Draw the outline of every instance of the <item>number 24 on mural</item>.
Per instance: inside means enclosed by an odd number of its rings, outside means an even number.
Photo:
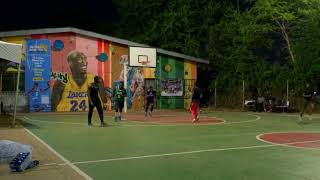
[[[78,101],[74,100],[71,101],[70,102],[70,103],[72,106],[70,110],[71,111],[79,111],[79,109],[83,111],[85,111],[87,107],[86,104],[86,100],[82,100],[79,105]]]

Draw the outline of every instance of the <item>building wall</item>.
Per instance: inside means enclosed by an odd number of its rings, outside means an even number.
[[[2,40],[9,42],[23,44],[25,54],[25,45],[27,39],[49,39],[53,48],[55,40],[61,40],[65,47],[61,50],[52,49],[52,58],[51,89],[54,93],[59,83],[66,87],[63,91],[65,95],[61,96],[53,95],[51,100],[56,102],[58,108],[57,111],[88,111],[88,102],[87,97],[75,97],[77,93],[82,93],[86,94],[87,90],[87,85],[93,81],[93,75],[99,75],[103,80],[105,89],[111,92],[115,82],[123,81],[123,66],[120,61],[128,57],[128,46],[115,43],[103,40],[75,34],[76,33],[59,33],[57,34],[49,34],[35,35],[24,37],[16,37],[2,38]],[[197,65],[195,62],[160,54],[158,54],[157,64],[157,68],[128,67],[127,80],[128,78],[128,109],[135,110],[142,110],[144,103],[145,79],[155,80],[159,83],[162,79],[179,79],[184,80],[184,92],[183,96],[173,97],[165,97],[158,94],[157,99],[157,107],[162,109],[169,108],[189,108],[191,100],[191,93],[194,83],[197,78]],[[72,76],[71,67],[67,60],[68,56],[71,51],[78,51],[83,53],[86,57],[88,62],[87,71],[87,80],[82,87],[77,87],[78,89],[74,95],[71,95],[76,88],[70,88],[77,85],[74,81]],[[109,59],[104,62],[98,60],[97,57],[101,53],[106,53]],[[107,108],[111,109],[110,99],[107,104]],[[170,70],[165,69],[169,64]]]
[[[128,46],[121,45],[116,43],[112,43],[111,45],[112,53],[112,82],[119,81],[119,80],[123,80],[123,75],[121,75],[122,69],[123,71],[123,66],[121,63],[121,58],[127,58],[128,54],[129,51]]]
[[[194,87],[196,79],[197,79],[197,64],[194,62],[186,60],[184,63],[184,77],[185,81],[184,98],[184,108],[187,109],[190,107],[191,101],[192,91]]]
[[[176,58],[167,56],[165,55],[158,55],[157,72],[157,79],[161,80],[159,81],[160,84],[162,79],[184,79],[184,61],[181,59]],[[159,107],[162,109],[171,108],[169,109],[180,108],[184,108],[184,97],[182,96],[158,96],[157,105]],[[157,88],[160,89],[160,87]],[[167,68],[170,67],[169,69]]]

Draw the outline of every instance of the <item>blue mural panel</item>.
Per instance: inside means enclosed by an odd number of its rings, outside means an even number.
[[[50,88],[51,72],[51,45],[50,40],[44,39],[38,40],[27,40],[26,45],[26,59],[25,80],[26,94],[28,95],[29,101],[30,112],[37,112],[42,111],[47,112],[51,111],[51,92]]]

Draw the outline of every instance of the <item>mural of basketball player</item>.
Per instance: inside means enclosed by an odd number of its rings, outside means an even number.
[[[132,97],[132,101],[133,101],[141,95],[144,89],[144,80],[142,70],[141,68],[135,68],[133,73],[134,73],[132,80],[132,82],[130,88],[133,94]]]
[[[88,102],[87,91],[89,86],[94,80],[94,75],[87,72],[87,68],[88,64],[87,58],[84,53],[74,50],[76,51],[71,51],[68,55],[67,60],[72,74],[68,76],[68,82],[64,83],[58,79],[53,86],[52,95],[52,103],[53,111],[87,111],[89,106]],[[103,90],[103,81],[104,80],[100,79],[101,87],[99,92],[102,103],[106,103],[106,98],[105,94]]]
[[[129,74],[128,80],[127,82],[128,88],[129,90],[127,91],[128,103],[128,108],[130,108],[132,107],[134,103],[139,105],[139,98],[142,96],[144,91],[144,80],[142,70],[141,68],[133,67],[129,67],[130,69],[128,74]],[[142,100],[145,98],[141,98],[140,100]]]
[[[25,94],[30,98],[33,110],[36,112],[38,112],[42,111],[46,109],[45,104],[44,106],[41,102],[41,97],[44,92],[49,90],[50,88],[50,81],[48,81],[45,88],[41,88],[38,82],[34,82],[34,84],[32,88]]]
[[[41,89],[38,82],[34,82],[34,84],[33,88],[29,91],[28,91],[26,95],[28,96],[34,93],[39,93],[39,92],[41,93],[47,91],[49,88],[50,90],[50,81],[47,82],[47,87],[43,89],[42,87]]]
[[[136,67],[132,67],[128,66],[127,69],[126,76],[127,74],[127,82],[128,90],[127,92],[128,108],[131,108],[134,102],[142,96],[144,91],[144,80],[142,68]],[[122,55],[120,59],[120,64],[128,64],[128,55]],[[122,68],[119,79],[121,82],[122,80],[123,82],[125,73],[124,74],[124,69]],[[140,99],[143,100],[143,99],[144,98]],[[139,102],[136,103],[139,104]]]
[[[128,55],[122,55],[120,58],[120,63],[121,65],[125,65],[128,66]],[[120,81],[124,81],[124,69],[122,66],[122,70],[121,70],[119,79]],[[126,71],[127,79],[128,80],[129,78],[129,73],[131,69],[131,67],[127,67],[127,73]]]

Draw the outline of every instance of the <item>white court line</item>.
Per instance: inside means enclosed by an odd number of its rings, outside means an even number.
[[[253,122],[257,121],[261,119],[261,116],[256,115],[252,114],[249,114],[247,115],[254,116],[257,118],[253,120],[242,121],[236,122],[227,122],[224,124],[233,124],[244,123]]]
[[[68,160],[65,158],[51,147],[51,146],[44,142],[44,141],[34,134],[29,130],[26,128],[23,129],[27,131],[25,132],[27,132],[41,143],[53,153],[65,162],[64,164],[68,165],[69,166],[74,170],[80,175],[86,179],[87,180],[93,180],[92,178],[82,171]]]
[[[248,123],[258,121],[262,118],[261,117],[257,115],[249,114],[247,115],[253,116],[257,117],[256,118],[252,120],[243,121],[235,122],[226,122],[226,121],[222,119],[224,121],[219,123],[200,124],[195,123],[193,124],[168,124],[149,122],[151,123],[145,122],[145,124],[122,125],[116,125],[111,127],[148,127],[153,126],[157,127],[162,126],[168,127],[183,126],[212,126],[226,124],[235,124]],[[52,121],[40,120],[32,119],[28,117],[25,116],[23,117],[25,120],[32,121],[46,123],[58,124],[62,124],[77,125],[87,126],[87,124],[83,123],[62,122],[60,121]],[[136,121],[139,122],[141,121]]]
[[[167,124],[159,123],[149,122],[153,124],[139,125],[121,125],[124,126],[211,126],[215,125],[230,124],[235,124],[246,123],[253,122],[261,120],[261,116],[256,115],[252,114],[246,114],[250,116],[255,116],[256,118],[252,120],[241,121],[237,122],[228,122],[223,119],[215,118],[223,121],[223,122],[216,123],[200,124],[195,123],[193,124]],[[206,116],[206,117],[213,118],[213,117]],[[139,122],[138,120],[137,122]],[[148,123],[147,121],[146,123]]]
[[[269,141],[267,141],[261,138],[261,136],[268,134],[281,133],[320,133],[317,131],[284,131],[280,132],[271,132],[260,134],[256,136],[256,140],[257,138],[258,140],[269,144],[283,146],[292,148],[307,149],[316,149],[318,148],[306,147],[292,146],[293,144],[308,143],[319,142],[320,140],[307,141],[301,142],[284,143],[283,144],[271,142]]]
[[[41,165],[42,166],[46,166],[57,165],[57,163],[49,163]]]
[[[28,117],[24,116],[23,119],[29,121],[39,122],[42,123],[57,124],[61,124],[74,125],[89,126],[85,123],[74,123],[70,122],[56,121],[52,121],[40,120],[32,119]],[[136,126],[134,125],[111,125],[114,127],[129,126]],[[137,126],[139,126],[138,124]],[[142,124],[141,126],[143,126]]]
[[[173,153],[157,154],[140,156],[126,157],[121,158],[117,158],[98,160],[84,161],[72,162],[72,164],[82,164],[97,163],[104,162],[121,161],[126,160],[141,159],[157,157],[173,156],[180,155],[191,154],[207,152],[227,151],[234,150],[239,150],[254,149],[261,148],[274,147],[281,146],[281,144],[267,144],[267,145],[247,146],[237,147],[223,148],[209,149],[193,151],[179,152]],[[288,145],[292,144],[303,143],[320,142],[320,140],[315,140],[313,141],[306,141],[290,143],[285,143]],[[59,164],[62,165],[64,164]]]
[[[63,124],[78,125],[88,125],[84,123],[75,123],[69,122],[55,121],[50,121],[40,120],[32,119],[28,117],[24,116],[23,118],[29,121],[42,122],[50,123],[57,124]]]

